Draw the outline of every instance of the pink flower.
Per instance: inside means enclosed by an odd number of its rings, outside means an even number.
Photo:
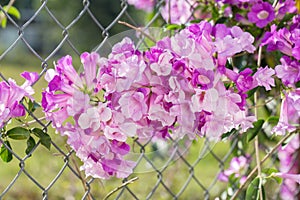
[[[293,60],[286,56],[284,56],[279,60],[281,61],[281,65],[277,65],[275,68],[276,74],[278,78],[280,78],[285,85],[292,85],[300,80],[300,65],[297,61]]]
[[[195,0],[168,0],[165,2],[165,6],[161,9],[162,18],[163,17],[166,22],[174,23],[175,24],[184,24],[188,22],[188,21],[192,19],[192,12],[193,10],[196,6],[197,5]],[[171,10],[168,9],[170,8]]]
[[[295,135],[289,142],[289,143],[282,147],[278,150],[278,157],[280,161],[280,173],[275,173],[284,179],[280,189],[280,196],[283,198],[290,199],[294,199],[297,193],[298,193],[298,189],[297,178],[299,178],[299,159],[298,161],[297,156],[299,153],[299,135]]]
[[[219,174],[218,179],[221,181],[228,182],[229,176],[234,175],[234,177],[239,178],[240,178],[240,183],[244,182],[245,181],[245,177],[244,175],[248,168],[250,164],[251,160],[249,156],[242,156],[244,155],[237,157],[233,157],[231,161],[230,160],[230,165],[228,169],[223,172]]]
[[[286,179],[294,180],[293,181],[298,183],[299,185],[300,183],[300,174],[292,174],[277,172],[279,173],[273,173],[274,176],[276,176]]]
[[[195,69],[193,75],[192,80],[192,84],[194,87],[198,87],[204,90],[206,90],[212,87],[213,87],[214,76],[214,72],[211,70],[206,70],[202,68],[198,68],[200,69]]]
[[[285,132],[291,132],[297,129],[295,127],[299,127],[300,111],[300,89],[296,89],[295,91],[286,92],[284,99],[282,100],[280,116],[278,124],[273,128],[272,132],[277,134],[279,135],[283,135],[287,133]]]
[[[172,64],[170,62],[173,57],[174,56],[169,53],[171,52],[165,52],[161,54],[160,55],[157,62],[151,64],[150,67],[154,72],[156,72],[158,76],[166,76],[170,74],[172,69]]]
[[[124,95],[119,99],[119,103],[121,107],[121,110],[125,117],[130,118],[135,121],[137,121],[141,119],[146,113],[148,109],[148,108],[145,101],[145,97],[143,93],[141,92],[134,92],[133,94],[127,93]]]
[[[82,64],[83,64],[84,68],[84,76],[85,84],[87,85],[87,89],[90,90],[95,87],[96,79],[97,66],[96,66],[99,59],[99,55],[97,53],[93,52],[90,54],[86,52],[80,56]]]
[[[269,86],[275,86],[274,78],[270,77],[275,74],[275,71],[272,69],[267,67],[263,68],[261,66],[253,76],[254,80],[258,82],[256,83],[260,86],[266,87],[264,88],[267,90],[271,90],[271,87]]]
[[[157,0],[128,0],[128,3],[135,6],[136,8],[144,10],[148,12],[150,12],[153,8],[155,5],[155,1]]]
[[[247,15],[250,22],[255,23],[259,28],[263,28],[264,27],[269,23],[274,20],[275,16],[274,8],[273,8],[271,4],[267,2],[260,2],[253,5],[250,12]]]
[[[26,79],[23,85],[19,87],[13,79],[8,79],[8,83],[4,81],[0,82],[0,128],[2,128],[10,119],[11,118],[23,116],[25,115],[25,110],[23,106],[19,102],[25,97],[33,98],[31,96],[34,92],[33,88],[31,86],[38,78],[38,74],[34,72],[35,73],[28,72],[24,72],[20,75]]]

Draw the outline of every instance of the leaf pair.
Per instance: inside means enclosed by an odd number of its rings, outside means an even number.
[[[6,136],[11,139],[18,140],[27,140],[27,147],[25,151],[26,154],[28,155],[36,145],[34,138],[31,135],[32,132],[36,137],[38,137],[42,145],[46,147],[49,151],[50,150],[51,144],[51,140],[50,136],[41,129],[37,128],[33,128],[32,131],[22,127],[14,127],[6,132]],[[10,162],[12,159],[12,148],[9,142],[10,141],[4,141],[1,147],[0,151],[0,155],[1,159],[5,162]]]
[[[12,6],[3,6],[3,10],[9,14],[17,18],[18,19],[20,19],[21,15],[19,11],[16,7]],[[6,27],[7,22],[7,18],[3,11],[0,11],[0,19],[1,27],[4,28]]]

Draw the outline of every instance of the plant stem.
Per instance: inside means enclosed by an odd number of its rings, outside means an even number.
[[[259,154],[259,142],[258,135],[256,135],[254,143],[255,143],[255,153],[257,169],[258,173],[258,177],[260,181],[259,182],[259,195],[261,200],[263,199],[262,182],[261,170],[261,166]],[[255,92],[254,97],[254,103],[256,106],[257,100],[257,92]],[[255,107],[254,110],[255,115],[257,118],[257,107]]]
[[[259,182],[259,193],[260,199],[263,199],[262,183],[261,168],[259,153],[259,143],[258,134],[257,134],[254,141],[255,145],[255,153],[257,169],[258,173],[258,177],[260,181]],[[256,118],[258,117],[258,108],[256,107],[257,103],[257,90],[254,94],[254,105],[255,105],[254,109],[254,113]],[[258,52],[257,67],[259,68],[261,64],[262,48],[260,45]]]
[[[129,184],[133,183],[134,181],[138,180],[138,177],[135,177],[125,182],[124,183],[113,190],[106,195],[103,200],[107,200],[110,196],[122,188],[128,185]]]
[[[74,165],[75,169],[79,176],[82,184],[85,191],[86,193],[88,190],[88,189],[86,185],[86,181],[81,172],[78,166],[76,161],[73,156],[73,155],[74,154],[70,155],[70,158]],[[87,195],[87,199],[90,200],[92,200],[92,198],[89,192]],[[69,148],[70,147],[66,145],[66,147],[70,153],[71,149]]]
[[[262,160],[260,161],[260,165],[261,165],[276,151],[286,140],[287,139],[292,135],[298,131],[300,130],[296,130],[296,131],[289,133],[282,138],[273,148],[270,152],[266,154]],[[234,194],[231,198],[231,200],[233,200],[237,198],[239,194],[242,190],[246,184],[252,177],[256,172],[258,169],[257,165],[249,174],[246,179],[240,186],[239,188]]]
[[[156,43],[156,40],[151,36],[143,31],[141,28],[137,27],[134,26],[126,22],[120,21],[118,21],[118,23],[126,26],[135,30],[139,32],[143,35],[151,40],[152,42]]]

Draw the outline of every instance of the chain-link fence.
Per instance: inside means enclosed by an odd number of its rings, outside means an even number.
[[[25,147],[18,141],[12,144],[12,148],[7,147],[12,153],[14,158],[12,162],[0,164],[0,199],[101,199],[105,198],[110,199],[212,199],[221,195],[226,189],[226,184],[217,180],[221,171],[227,168],[233,152],[239,149],[238,138],[216,144],[200,139],[196,142],[189,142],[189,140],[171,141],[164,143],[157,141],[147,141],[141,142],[134,139],[130,142],[133,147],[132,151],[136,154],[137,165],[133,174],[123,180],[117,179],[103,180],[88,178],[79,169],[80,163],[72,150],[65,146],[65,139],[58,135],[51,127],[51,123],[47,123],[39,112],[33,113],[27,110],[34,125],[40,127],[50,135],[52,139],[51,151],[45,150],[39,141],[28,155],[22,153]],[[78,57],[83,50],[90,51],[95,50],[100,52],[106,41],[108,41],[111,34],[127,28],[117,21],[124,21],[136,27],[143,26],[145,31],[150,27],[161,25],[157,22],[160,17],[159,8],[163,3],[163,1],[158,2],[156,6],[157,12],[152,14],[147,24],[143,25],[141,21],[137,20],[138,14],[127,4],[126,0],[116,0],[106,1],[108,7],[113,3],[115,18],[109,22],[99,11],[106,10],[97,8],[94,1],[85,0],[81,1],[64,1],[59,3],[61,7],[70,7],[74,4],[79,5],[72,15],[68,16],[68,12],[63,9],[59,14],[51,1],[44,0],[35,3],[35,7],[23,12],[22,20],[17,20],[9,15],[5,14],[8,20],[8,27],[0,31],[1,35],[0,74],[2,80],[6,80],[12,75],[11,68],[5,66],[11,60],[18,59],[22,65],[29,59],[34,59],[30,63],[38,63],[41,68],[33,68],[40,73],[40,79],[33,87],[38,91],[45,85],[43,76],[46,70],[53,67],[51,63],[63,54],[70,54]],[[89,27],[93,26],[96,33],[96,38],[90,38],[86,28],[87,22]],[[82,36],[75,38],[72,34],[78,30]],[[87,43],[92,45],[82,48],[79,43]],[[53,34],[57,35],[54,40]],[[3,5],[0,9],[4,11]],[[24,71],[24,67],[19,69]]]

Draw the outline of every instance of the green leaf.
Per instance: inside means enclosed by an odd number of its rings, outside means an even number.
[[[296,82],[298,83],[295,83],[296,88],[300,88],[300,81]]]
[[[227,20],[227,18],[226,17],[222,17],[218,19],[215,23],[216,24],[224,24]]]
[[[1,27],[4,28],[6,28],[7,20],[6,16],[5,15],[2,19],[1,23]],[[1,12],[1,14],[2,14],[2,13]]]
[[[32,150],[35,146],[36,144],[35,139],[34,141],[33,137],[30,136],[27,141],[27,147],[25,151],[26,154],[28,155]]]
[[[34,112],[38,107],[41,107],[39,104],[34,101],[32,101],[29,99],[28,105],[28,109],[30,112]]]
[[[2,160],[5,162],[10,162],[13,158],[12,153],[5,147],[6,146],[2,144],[0,151],[0,155]],[[4,141],[5,144],[11,149],[12,149],[10,144],[9,141]]]
[[[247,140],[248,144],[252,139],[254,139],[257,134],[258,134],[262,127],[264,123],[264,120],[262,119],[259,120],[253,123],[254,127],[249,129],[246,134],[247,134]]]
[[[21,15],[19,11],[16,7],[12,6],[11,5],[7,11],[7,6],[3,6],[3,9],[9,14],[17,18],[18,19],[22,18],[21,17]]]
[[[278,124],[279,118],[278,116],[270,116],[267,120],[267,121],[270,125],[274,125]]]
[[[249,185],[246,191],[246,196],[245,200],[259,200],[259,190],[260,180],[257,176]]]
[[[239,132],[237,131],[239,130],[233,129],[232,130],[223,134],[222,134],[221,138],[222,140],[229,137],[230,136],[235,134]]]
[[[50,150],[51,144],[51,139],[49,135],[42,130],[38,128],[34,128],[33,130],[32,128],[32,131],[36,136],[40,138],[40,140],[41,144],[47,148],[49,150]]]
[[[10,138],[12,139],[19,140],[24,140],[29,138],[30,134],[29,130],[22,127],[17,127],[13,128],[7,131],[6,135]]]
[[[270,176],[272,177],[270,178],[274,179],[278,184],[281,184],[282,182],[282,178],[280,177],[275,176],[271,176],[272,175],[273,173],[277,173],[278,171],[277,169],[271,168],[266,168],[262,170],[262,173],[266,175],[267,177]]]
[[[168,30],[180,30],[184,28],[184,25],[172,24],[168,24],[164,27]]]

